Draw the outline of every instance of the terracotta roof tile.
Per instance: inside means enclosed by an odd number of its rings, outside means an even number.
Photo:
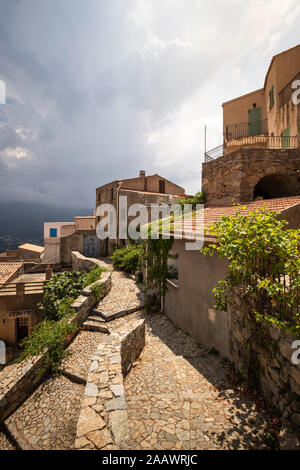
[[[4,283],[11,279],[14,274],[16,274],[21,267],[22,265],[22,263],[15,262],[13,263],[0,263],[0,283]]]
[[[241,203],[238,205],[215,206],[205,207],[203,211],[198,212],[199,216],[202,212],[204,216],[204,227],[207,228],[213,223],[221,220],[222,216],[234,216],[239,212],[244,215],[265,208],[268,210],[280,213],[285,210],[296,205],[300,204],[300,196],[293,197],[290,197],[256,201],[252,202]],[[202,235],[201,231],[196,226],[196,217],[194,216],[184,221],[184,237],[195,238],[195,234]],[[176,221],[173,234],[180,233],[180,230],[176,229]],[[241,206],[244,207],[242,210]]]
[[[20,246],[17,248],[30,251],[34,252],[41,253],[44,251],[44,247],[39,246],[37,245],[26,243]]]

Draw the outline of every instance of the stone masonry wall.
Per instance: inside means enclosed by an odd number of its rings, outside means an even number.
[[[249,202],[253,200],[253,193],[256,185],[264,176],[275,174],[283,175],[294,178],[297,186],[293,195],[300,195],[300,182],[297,180],[300,175],[300,160],[299,149],[273,149],[251,148],[240,148],[227,155],[203,164],[202,173],[202,189],[206,195],[207,203],[212,204],[232,204],[240,202]]]
[[[96,265],[101,266],[99,267],[107,268],[107,264],[95,258],[88,258],[78,252],[74,251],[72,253],[72,269],[76,271],[87,271],[92,267]]]
[[[292,354],[296,351],[292,347],[293,342],[298,339],[291,335],[282,332],[280,328],[274,325],[266,326],[262,327],[257,325],[257,330],[253,331],[253,319],[251,323],[248,313],[248,307],[238,296],[235,300],[235,307],[231,306],[229,310],[229,326],[230,348],[231,358],[237,372],[245,373],[245,365],[250,361],[252,366],[256,372],[259,385],[263,394],[274,407],[280,411],[283,419],[300,427],[300,365],[293,365],[292,360]],[[250,358],[250,350],[249,345],[251,341],[253,337],[253,352]]]
[[[45,356],[29,359],[24,365],[24,363],[16,364],[15,367],[9,368],[9,373],[6,373],[6,368],[0,373],[0,421],[6,419],[35,388],[41,381],[43,377],[37,374],[37,370],[42,367]],[[84,322],[97,302],[97,300],[91,294],[91,289],[94,284],[101,284],[103,294],[106,295],[109,291],[111,287],[111,272],[106,272],[102,274],[101,279],[90,286],[83,289],[82,293],[71,306],[77,312],[70,321],[75,323],[79,326]],[[73,339],[72,337],[70,341],[66,342],[66,347]],[[90,260],[86,258],[86,264]]]
[[[98,347],[92,359],[77,427],[75,449],[99,450],[124,449],[128,448],[129,436],[128,420],[124,387],[124,378],[129,371],[133,363],[139,356],[145,345],[145,320],[140,320],[118,333],[113,333],[106,337]]]

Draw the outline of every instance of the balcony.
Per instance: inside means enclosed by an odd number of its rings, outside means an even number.
[[[229,125],[226,126],[224,138],[225,142],[229,142],[231,140],[242,139],[245,137],[259,136],[260,135],[264,136],[268,136],[268,119],[263,120]]]
[[[272,149],[293,149],[297,148],[297,136],[283,136],[253,135],[251,136],[244,136],[237,139],[237,138],[230,139],[223,144],[205,153],[205,162],[211,161],[226,155],[241,147],[246,147]]]

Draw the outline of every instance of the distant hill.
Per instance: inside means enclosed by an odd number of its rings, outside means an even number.
[[[6,203],[0,203],[0,253],[10,249],[14,249],[19,245],[26,242],[43,245],[43,226],[44,222],[64,222],[73,221],[74,217],[79,216],[93,215],[93,209],[77,209],[66,207],[56,207],[40,203],[16,202],[8,202]]]

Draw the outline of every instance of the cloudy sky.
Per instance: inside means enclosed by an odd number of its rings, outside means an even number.
[[[185,187],[189,194],[200,189],[204,144],[203,134],[204,124],[208,125],[208,147],[212,148],[222,143],[222,102],[261,87],[272,55],[299,43],[300,15],[300,0],[143,0],[0,0],[0,79],[6,82],[8,104],[0,106],[0,202],[11,200],[40,201],[62,206],[93,207],[95,188],[111,180],[134,176],[143,168],[149,173],[158,173]]]

